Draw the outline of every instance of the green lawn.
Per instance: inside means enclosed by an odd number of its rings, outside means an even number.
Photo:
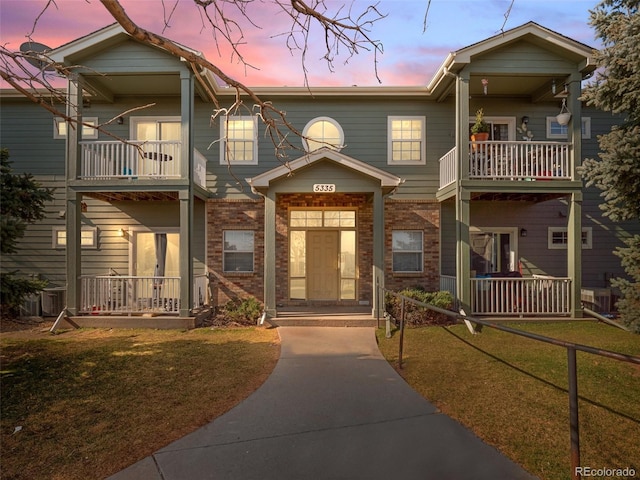
[[[159,448],[207,423],[231,408],[261,385],[271,372],[279,356],[278,331],[259,328],[246,328],[213,330],[204,328],[190,331],[122,330],[94,329],[68,331],[59,335],[18,332],[0,334],[1,358],[1,395],[0,418],[2,479],[20,479],[83,480],[104,478],[147,456]]]
[[[567,361],[566,349],[487,328],[478,335],[471,335],[463,324],[451,327],[410,328],[405,330],[404,367],[400,372],[410,385],[447,414],[469,427],[480,437],[502,451],[529,471],[543,479],[570,479],[570,454]],[[595,468],[616,468],[633,467],[640,477],[640,366],[577,352],[581,453],[581,465]],[[509,326],[547,336],[640,356],[640,336],[594,322],[564,322],[560,323],[522,323]],[[378,339],[381,351],[393,365],[397,366],[399,339],[398,332],[386,340],[383,329],[378,329]]]

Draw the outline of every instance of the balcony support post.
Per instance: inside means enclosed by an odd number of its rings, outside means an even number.
[[[69,182],[77,179],[80,173],[81,160],[79,140],[81,136],[82,128],[83,88],[81,75],[72,75],[68,81],[68,101],[66,115],[76,121],[73,125],[69,125],[67,129],[66,150],[66,175],[67,185],[65,195],[66,256],[66,277],[67,281],[66,294],[66,308],[70,315],[76,315],[80,309],[81,295],[81,274],[82,270],[81,237],[82,195],[69,186]]]
[[[581,220],[582,214],[582,192],[573,192],[570,196],[568,213],[567,238],[567,256],[568,276],[572,279],[570,292],[571,310],[572,317],[577,318],[581,318],[583,314],[581,303],[582,254],[582,224]]]
[[[470,270],[470,242],[469,238],[470,218],[470,193],[466,190],[460,188],[456,197],[456,287],[458,300],[459,304],[458,307],[468,313],[471,313],[471,293]]]
[[[194,181],[193,177],[194,147],[194,130],[191,126],[194,120],[194,82],[193,75],[189,72],[183,72],[181,76],[181,155],[180,176],[184,179],[189,179],[188,189],[179,191],[180,215],[180,268],[180,316],[185,317],[190,315],[193,304],[194,251],[194,243],[193,239],[194,231]]]

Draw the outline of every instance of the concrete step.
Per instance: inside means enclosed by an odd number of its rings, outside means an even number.
[[[371,307],[353,307],[308,307],[306,308],[294,308],[278,310],[277,316],[270,319],[270,323],[279,326],[314,326],[337,327],[373,327],[377,326],[377,320],[371,314]]]

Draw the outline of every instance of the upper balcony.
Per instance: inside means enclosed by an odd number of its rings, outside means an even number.
[[[523,182],[548,181],[571,181],[573,169],[571,157],[571,144],[567,142],[529,141],[485,141],[483,142],[469,142],[469,153],[468,172],[464,175],[460,175],[458,161],[457,147],[453,148],[440,159],[440,181],[439,185],[440,191],[464,178],[472,181],[504,181],[511,182],[520,181],[518,188],[525,192],[530,191],[538,185]]]
[[[103,181],[119,183],[123,180],[131,181],[140,180],[147,184],[166,184],[174,180],[190,180],[182,176],[182,166],[183,160],[181,154],[181,141],[131,141],[126,143],[118,141],[80,141],[81,153],[79,180]],[[206,159],[198,150],[194,148],[194,160],[191,174],[194,183],[206,189]]]

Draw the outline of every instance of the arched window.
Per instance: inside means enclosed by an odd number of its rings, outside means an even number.
[[[323,147],[327,147],[338,151],[344,147],[344,133],[340,125],[334,119],[327,117],[317,117],[309,122],[305,127],[303,131],[303,143],[307,152],[311,152]]]

